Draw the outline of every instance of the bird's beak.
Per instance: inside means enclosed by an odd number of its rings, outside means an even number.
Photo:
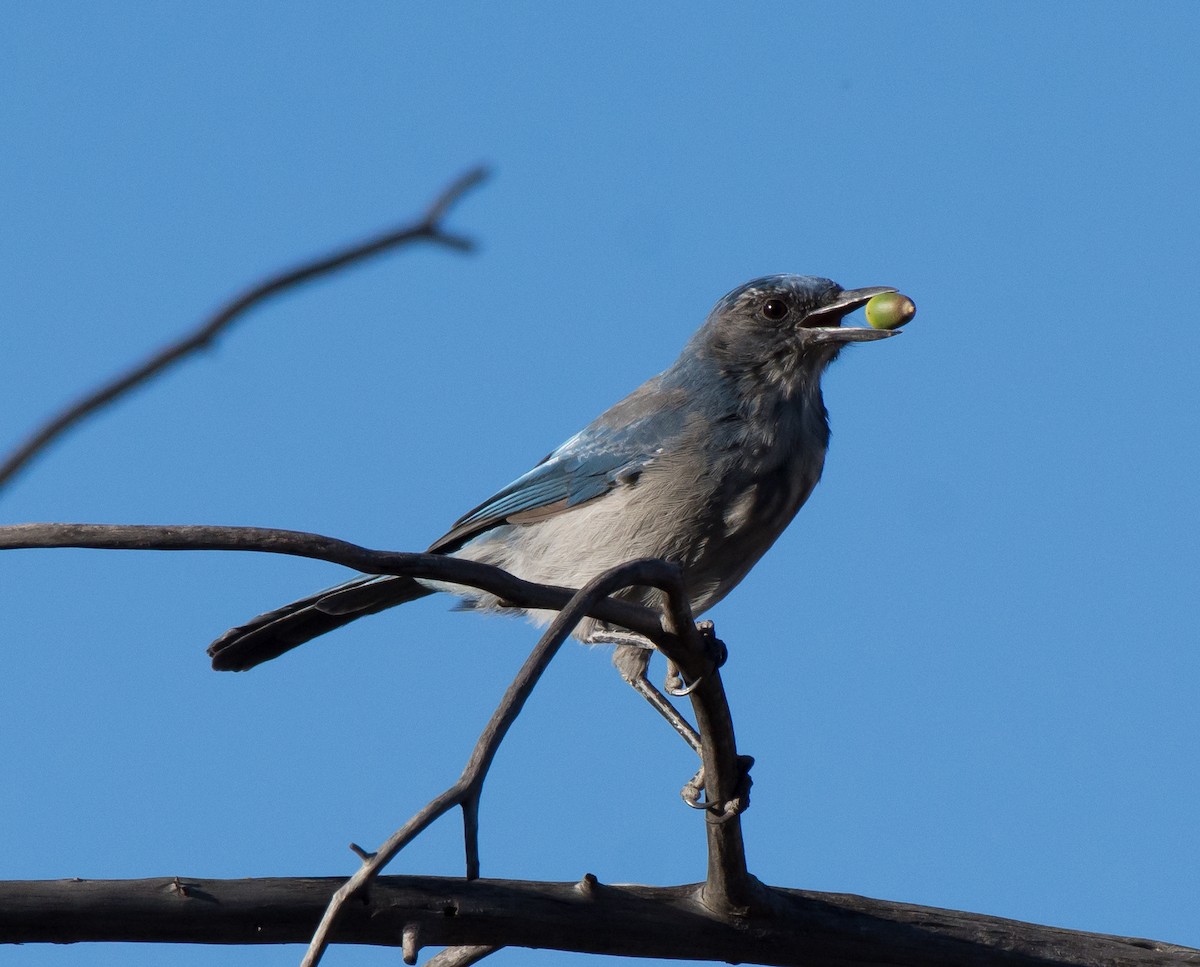
[[[897,334],[899,330],[887,330],[864,327],[841,327],[840,322],[842,317],[867,303],[873,296],[899,291],[893,287],[869,287],[842,291],[833,303],[808,312],[805,322],[816,320],[818,325],[807,326],[813,342],[832,342],[869,341],[886,338]],[[827,326],[820,325],[823,318],[828,318],[831,324]]]

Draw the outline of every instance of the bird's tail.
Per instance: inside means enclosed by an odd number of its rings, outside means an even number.
[[[229,630],[208,647],[214,670],[243,671],[276,657],[297,646],[361,617],[428,595],[431,591],[411,578],[402,576],[363,575],[346,583],[293,602],[273,611],[262,614],[243,625]]]

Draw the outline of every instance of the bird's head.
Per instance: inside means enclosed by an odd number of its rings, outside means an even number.
[[[848,290],[825,278],[792,275],[774,275],[753,280],[731,291],[718,302],[693,340],[692,349],[714,360],[727,375],[764,381],[788,390],[819,376],[824,367],[836,357],[845,343],[876,340],[894,335],[896,331],[842,325],[843,317],[865,304],[875,295],[897,291],[889,287],[873,287]]]

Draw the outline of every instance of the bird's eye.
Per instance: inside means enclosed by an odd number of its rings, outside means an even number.
[[[787,303],[779,299],[769,299],[764,304],[762,308],[762,312],[765,317],[772,321],[778,321],[783,319],[789,311]]]

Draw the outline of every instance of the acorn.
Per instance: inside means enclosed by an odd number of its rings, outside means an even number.
[[[915,303],[909,297],[898,292],[892,292],[873,296],[865,306],[865,316],[868,323],[872,328],[883,330],[896,330],[911,321],[916,311]]]

